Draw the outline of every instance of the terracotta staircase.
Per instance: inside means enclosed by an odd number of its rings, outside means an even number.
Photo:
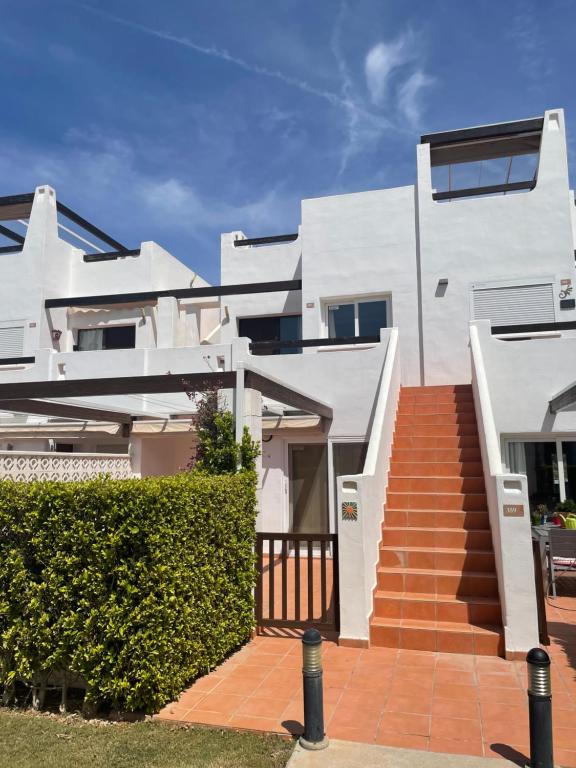
[[[475,413],[471,385],[430,387],[402,387],[400,396],[393,447],[384,523],[370,635],[371,645],[419,650],[490,655],[503,655],[503,635],[498,589]]]

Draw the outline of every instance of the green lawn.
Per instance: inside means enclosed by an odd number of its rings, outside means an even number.
[[[204,728],[189,729],[182,727],[149,722],[131,724],[91,723],[78,718],[59,718],[31,713],[0,709],[0,766],[8,768],[262,768],[283,768],[293,749],[293,743],[280,737],[266,736]]]

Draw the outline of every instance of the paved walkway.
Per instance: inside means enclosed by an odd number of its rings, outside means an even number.
[[[520,761],[528,756],[528,718],[525,662],[509,662],[500,658],[373,648],[368,650],[340,647],[332,642],[324,642],[324,682],[326,731],[330,738],[433,752],[498,757]],[[208,675],[200,679],[157,715],[161,719],[298,735],[302,729],[301,643],[294,638],[257,637]],[[576,768],[576,599],[559,597],[548,606],[553,683],[555,762],[570,768]]]
[[[399,749],[370,744],[333,740],[327,749],[317,752],[306,751],[297,745],[288,763],[287,768],[509,768],[509,762],[485,758]]]

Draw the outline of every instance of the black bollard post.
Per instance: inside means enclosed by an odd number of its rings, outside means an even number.
[[[529,720],[530,742],[530,768],[553,768],[552,706],[550,666],[550,659],[545,650],[538,648],[533,648],[527,653],[528,680]]]
[[[322,639],[320,633],[314,629],[307,629],[303,636],[303,682],[304,704],[304,734],[299,741],[300,745],[306,749],[313,750],[320,750],[326,748],[329,742],[324,733],[322,664],[321,655],[321,649]]]

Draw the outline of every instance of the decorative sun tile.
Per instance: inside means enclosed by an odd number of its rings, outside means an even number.
[[[357,502],[343,502],[341,506],[342,506],[342,520],[347,521],[356,521],[358,518],[358,506]]]

